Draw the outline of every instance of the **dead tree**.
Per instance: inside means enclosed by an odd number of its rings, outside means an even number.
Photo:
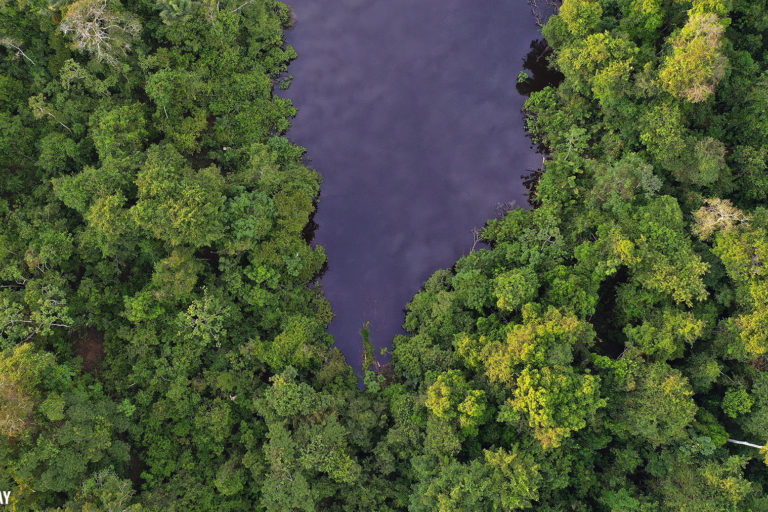
[[[556,13],[562,2],[559,0],[528,0],[528,2],[531,12],[539,26],[543,26],[549,16],[550,15]]]
[[[60,30],[71,37],[75,48],[89,53],[95,56],[97,60],[113,65],[117,64],[120,56],[126,55],[131,49],[131,43],[141,33],[141,26],[136,18],[130,15],[113,12],[109,7],[106,0],[78,0],[66,8],[64,16],[59,26]]]

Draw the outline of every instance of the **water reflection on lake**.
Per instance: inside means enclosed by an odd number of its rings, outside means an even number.
[[[393,336],[401,332],[404,306],[434,271],[451,265],[473,246],[472,230],[496,214],[497,204],[513,201],[522,207],[527,205],[521,176],[542,163],[524,132],[520,109],[524,100],[516,90],[517,75],[538,31],[525,0],[291,0],[297,22],[287,37],[300,56],[288,70],[296,77],[286,93],[300,110],[288,137],[308,149],[308,161],[324,178],[319,204],[315,242],[325,247],[330,265],[321,282],[337,316],[329,329],[352,366],[359,371],[361,356],[360,328],[366,320],[371,322],[371,339],[376,347],[390,346]]]

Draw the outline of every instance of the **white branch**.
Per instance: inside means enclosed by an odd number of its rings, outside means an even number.
[[[470,252],[473,252],[476,248],[477,244],[481,241],[481,230],[475,227],[473,227],[471,231],[473,236],[473,244],[471,250],[470,248]]]
[[[253,2],[255,0],[248,0],[248,1],[244,3],[238,7],[231,11],[231,13],[234,13],[242,9]]]
[[[0,39],[0,44],[9,48],[16,50],[16,55],[20,55],[32,63],[33,66],[36,66],[35,61],[29,58],[25,52],[21,48],[21,43],[16,42],[11,39],[5,38],[7,39]]]
[[[742,445],[758,449],[762,449],[765,447],[763,446],[751,443],[745,441],[741,441],[732,439],[728,439],[727,441],[734,444]]]

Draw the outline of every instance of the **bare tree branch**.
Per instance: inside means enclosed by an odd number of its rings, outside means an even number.
[[[247,1],[238,7],[231,11],[231,13],[234,13],[242,9],[253,2],[255,0],[249,0]]]
[[[473,237],[473,245],[470,251],[471,252],[473,252],[476,248],[477,244],[481,242],[482,238],[481,236],[482,232],[481,230],[476,227],[475,227],[471,230]]]
[[[131,50],[131,41],[141,33],[141,26],[136,18],[128,15],[112,12],[108,7],[106,0],[78,0],[68,7],[59,27],[64,34],[71,34],[75,48],[91,53],[99,60],[115,66],[118,62],[117,53],[125,55]]]
[[[531,12],[536,21],[537,25],[542,26],[550,14],[554,14],[559,8],[562,2],[559,0],[528,0],[528,4]]]
[[[37,64],[29,57],[26,54],[22,49],[20,45],[23,43],[6,37],[0,39],[0,45],[5,47],[16,51],[17,56],[21,55],[33,65]]]
[[[732,439],[728,439],[727,441],[734,444],[742,445],[758,449],[762,449],[765,447],[763,446],[751,443],[745,441],[741,441]]]

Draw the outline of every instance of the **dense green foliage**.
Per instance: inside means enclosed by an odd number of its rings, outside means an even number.
[[[410,495],[407,507],[413,511],[535,510],[540,511],[768,511],[768,474],[759,449],[727,442],[730,438],[761,446],[768,441],[768,292],[764,278],[768,245],[766,144],[768,109],[768,4],[749,0],[567,0],[542,30],[553,50],[552,65],[566,77],[561,84],[532,93],[525,107],[529,132],[550,154],[536,192],[537,210],[512,212],[488,223],[483,235],[491,249],[472,252],[451,269],[437,272],[410,304],[405,326],[412,334],[394,341],[395,382],[380,394],[390,405],[390,426],[386,446]]]
[[[332,309],[313,282],[326,260],[322,248],[312,248],[306,234],[321,180],[302,163],[303,151],[283,137],[296,110],[271,92],[295,54],[282,38],[292,13],[277,0],[0,0],[0,490],[12,490],[12,510],[111,511],[492,511],[703,512],[768,510],[768,475],[761,446],[768,441],[768,214],[762,206],[768,196],[768,6],[763,0],[567,0],[543,30],[563,82],[532,93],[525,107],[529,132],[549,153],[532,210],[513,210],[485,226],[486,247],[435,273],[409,305],[404,335],[395,340],[391,368],[375,363],[365,326],[365,392],[326,332]]]
[[[0,488],[11,490],[16,510],[299,510],[334,509],[342,490],[361,484],[363,471],[354,451],[369,452],[367,406],[356,390],[357,379],[324,331],[331,317],[329,304],[311,283],[326,260],[322,248],[311,249],[303,232],[313,211],[320,177],[302,164],[303,150],[281,137],[295,112],[289,101],[273,96],[273,85],[296,53],[284,45],[283,28],[292,21],[289,9],[278,1],[154,1],[80,0],[74,1],[0,0],[0,267],[0,343],[5,351],[0,372],[0,426],[3,435]]]

